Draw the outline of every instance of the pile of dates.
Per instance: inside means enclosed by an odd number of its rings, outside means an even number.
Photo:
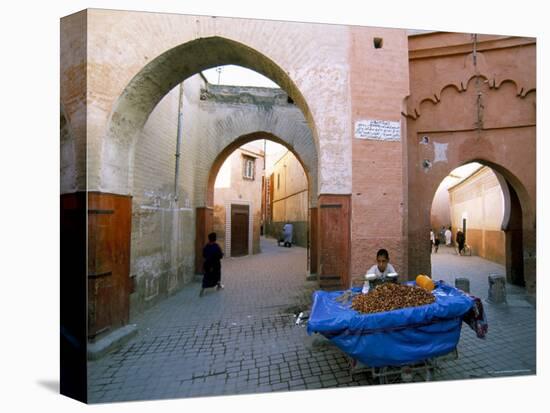
[[[420,306],[430,304],[434,302],[435,298],[433,294],[420,287],[410,286],[392,283],[386,283],[376,287],[367,294],[359,294],[352,298],[352,308],[357,311],[363,313],[374,313],[394,310],[402,308]]]

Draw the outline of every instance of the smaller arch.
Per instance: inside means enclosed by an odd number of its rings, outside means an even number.
[[[465,78],[463,91],[467,91],[470,86],[470,83],[478,78],[483,79],[484,83],[490,84],[490,81],[488,77],[480,73],[481,74],[476,74],[470,75],[470,77]]]
[[[211,229],[213,222],[214,198],[214,187],[216,179],[221,167],[227,158],[237,149],[247,143],[257,140],[266,139],[280,144],[287,148],[296,158],[302,167],[305,173],[308,185],[309,198],[308,213],[308,225],[310,229],[316,225],[309,213],[310,209],[316,207],[316,199],[317,192],[316,183],[317,181],[312,170],[315,165],[310,166],[305,162],[297,151],[287,142],[281,138],[271,133],[263,131],[258,131],[239,136],[218,153],[215,159],[210,165],[206,187],[204,188],[206,205],[205,207],[197,207],[197,212],[202,215],[197,222],[195,236],[195,247],[197,252],[206,239],[206,235]],[[309,231],[310,241],[308,248],[308,270],[312,270],[316,274],[317,264],[317,241],[310,237],[314,236]],[[195,268],[199,273],[201,262],[199,254],[195,254]]]
[[[501,188],[504,192],[505,190],[502,184],[506,182],[511,185],[513,189],[518,195],[524,215],[528,217],[533,217],[532,200],[524,184],[511,172],[507,168],[496,163],[483,158],[473,158],[469,160],[462,162],[459,166],[474,162],[490,167],[493,171],[497,172],[497,177],[500,175],[506,181],[499,180],[501,183]]]
[[[453,89],[457,91],[455,92],[461,93],[465,91],[464,89],[453,83],[445,85],[438,93],[437,91],[435,95],[434,96],[436,97],[437,101],[436,103],[439,103],[441,101],[441,97],[443,93],[446,89]]]
[[[521,203],[521,207],[527,217],[531,217],[533,213],[531,205],[532,200],[522,182],[512,173],[506,168],[496,163],[483,158],[471,158],[454,165],[450,165],[441,172],[441,178],[433,181],[429,190],[429,199],[433,199],[441,181],[455,169],[470,163],[477,163],[491,168],[496,174],[497,178],[500,177],[499,181],[503,193],[508,193],[508,190],[505,186],[506,183],[510,184],[515,192],[517,193]],[[506,223],[503,219],[503,225]]]
[[[214,199],[214,186],[216,178],[221,167],[227,158],[238,148],[252,141],[266,139],[280,144],[287,148],[298,160],[305,172],[308,183],[308,191],[310,191],[310,206],[314,197],[312,193],[316,194],[316,188],[312,188],[313,184],[313,180],[311,174],[311,169],[303,160],[299,153],[288,143],[284,140],[271,133],[263,131],[259,131],[243,135],[237,138],[222,150],[215,159],[210,167],[207,184],[205,190],[205,198],[207,206],[212,206]]]
[[[474,157],[450,166],[442,178],[434,181],[430,193],[432,202],[428,208],[430,227],[435,197],[443,179],[450,174],[457,168],[475,162],[491,169],[491,172],[495,175],[500,187],[504,201],[503,206],[503,214],[500,229],[503,233],[503,257],[507,281],[522,286],[526,286],[528,293],[534,293],[536,282],[536,241],[534,235],[535,227],[534,212],[531,198],[524,183],[507,168],[495,162],[482,158]],[[476,173],[479,169],[471,172]]]
[[[527,90],[523,91],[522,96],[524,98],[528,97],[526,96],[532,93],[536,93],[536,88],[534,88]]]
[[[495,79],[492,88],[497,90],[503,85],[508,83],[512,84],[515,88],[517,97],[525,97],[526,93],[525,89],[516,81],[510,78],[506,78],[499,80]]]
[[[438,104],[441,101],[434,96],[432,97],[427,97],[418,102],[418,107],[419,109],[421,105],[428,102],[433,104],[434,105]]]

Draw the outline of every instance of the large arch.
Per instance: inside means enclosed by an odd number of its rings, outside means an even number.
[[[280,66],[263,54],[241,43],[218,36],[196,39],[173,48],[158,56],[139,71],[126,87],[114,105],[109,120],[101,151],[102,166],[99,186],[115,193],[130,194],[133,170],[132,160],[136,141],[139,133],[153,109],[166,94],[178,84],[200,71],[217,66],[230,64],[244,67],[258,72],[274,81],[290,96],[303,113],[309,127],[316,152],[320,149],[313,116],[302,94],[290,77]]]
[[[200,185],[207,182],[210,165],[218,156],[218,150],[222,149],[237,137],[251,132],[245,128],[254,125],[274,136],[284,136],[281,140],[298,152],[311,178],[313,203],[317,203],[318,167],[318,153],[319,145],[312,114],[302,94],[286,72],[267,56],[239,42],[218,36],[192,40],[167,50],[142,68],[131,80],[114,103],[101,144],[98,202],[107,203],[112,197],[125,204],[113,209],[115,215],[122,214],[128,217],[132,214],[132,202],[136,146],[142,130],[157,104],[178,84],[205,69],[221,65],[232,64],[255,70],[276,82],[292,98],[294,113],[289,122],[278,121],[276,117],[265,115],[255,122],[235,122],[239,114],[223,127],[216,130],[216,123],[207,126],[215,129],[213,134],[205,133],[197,154],[203,167],[196,168],[195,203],[195,262],[200,258],[199,252],[211,225],[211,209],[208,204],[207,193]],[[128,287],[98,296],[93,300],[102,299],[128,303],[128,296],[133,288]],[[120,235],[114,248],[128,250],[131,246],[131,230],[122,235],[120,229],[108,227],[115,237]],[[177,275],[168,277],[166,282],[169,293],[177,288]],[[126,258],[124,267],[112,278],[129,280]],[[104,258],[97,254],[93,257],[98,263],[112,262],[111,256]],[[127,320],[128,306],[117,312],[123,314],[120,320]],[[92,325],[92,330],[102,334],[105,330],[99,325]],[[130,285],[140,289],[142,283],[136,278]],[[97,250],[108,255],[98,240]],[[158,281],[151,289],[156,291],[159,287]],[[92,233],[98,229],[91,228]]]

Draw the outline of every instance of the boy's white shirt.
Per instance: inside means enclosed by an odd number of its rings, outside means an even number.
[[[388,263],[384,272],[382,272],[378,269],[378,265],[376,264],[371,267],[367,272],[366,274],[376,274],[378,278],[379,277],[382,278],[387,277],[388,274],[396,272],[393,266],[389,263]]]

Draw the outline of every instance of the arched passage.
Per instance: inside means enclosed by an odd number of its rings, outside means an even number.
[[[312,175],[312,171],[316,171],[316,165],[303,159],[311,159],[311,155],[295,148],[286,140],[267,132],[260,131],[253,133],[244,135],[237,138],[220,152],[210,165],[209,170],[208,179],[205,189],[205,198],[207,201],[207,207],[197,207],[196,231],[195,242],[195,250],[200,251],[202,247],[206,242],[208,233],[212,231],[213,225],[214,184],[219,171],[221,167],[230,154],[243,145],[250,142],[261,139],[269,140],[280,144],[284,146],[297,158],[305,173],[308,184],[309,203],[308,212],[309,243],[308,244],[308,271],[313,274],[317,273],[318,248],[317,235],[318,237],[316,198],[317,189],[315,186],[317,181]],[[199,254],[195,254],[195,269],[197,273],[201,273],[202,263],[202,258]]]
[[[234,148],[247,139],[252,139],[249,128],[251,124],[259,125],[264,131],[278,141],[283,142],[300,156],[310,178],[312,205],[316,204],[318,175],[318,141],[312,116],[303,96],[285,71],[265,55],[241,43],[221,37],[208,37],[194,40],[170,49],[153,60],[139,71],[125,88],[113,106],[105,136],[102,142],[100,158],[99,188],[117,194],[117,201],[126,204],[112,210],[114,215],[132,215],[132,197],[134,190],[136,147],[141,133],[155,107],[176,85],[207,68],[228,64],[249,68],[266,76],[278,84],[291,98],[299,115],[291,115],[291,122],[282,122],[269,110],[258,111],[260,122],[247,122],[242,112],[236,113],[225,123],[208,125],[208,118],[203,119],[206,129],[213,128],[211,134],[205,132],[192,155],[198,162],[195,166],[193,204],[185,205],[174,198],[168,209],[181,210],[191,207],[195,212],[193,219],[195,224],[194,257],[187,260],[198,270],[201,251],[211,224],[211,206],[208,201],[209,194],[207,190],[209,179],[208,174],[219,155],[217,151],[226,150],[227,142],[232,142],[230,147]],[[125,289],[100,292],[93,300],[104,300],[125,303],[122,310],[117,310],[117,323],[109,328],[123,325],[128,320],[129,306],[128,297],[133,289],[146,291],[139,300],[147,307],[164,294],[169,294],[184,282],[178,262],[180,254],[170,240],[181,240],[176,225],[181,228],[182,220],[175,215],[171,219],[165,206],[163,216],[158,219],[162,232],[156,245],[169,245],[165,251],[158,247],[140,263],[134,283],[125,283]],[[129,249],[134,230],[124,234],[112,227],[113,235],[117,234],[115,249]],[[129,279],[128,262],[124,262],[115,276],[113,271],[113,278]],[[101,192],[96,195],[100,203],[112,196]],[[102,263],[110,259],[95,255],[95,261]],[[97,252],[102,253],[101,240],[97,240]],[[93,325],[93,330],[101,333],[103,326]],[[246,135],[241,140],[231,141],[240,135]],[[145,272],[159,275],[138,276]],[[166,227],[167,222],[175,223],[173,227]],[[160,210],[155,207],[146,211]],[[185,119],[189,123],[194,119]]]
[[[293,100],[302,112],[310,128],[314,145],[317,152],[319,147],[316,129],[312,114],[303,96],[287,73],[265,55],[241,43],[221,37],[208,37],[194,40],[168,50],[145,66],[130,82],[116,102],[112,111],[102,149],[102,167],[99,187],[105,187],[116,193],[132,193],[131,183],[132,172],[132,157],[137,136],[153,109],[168,92],[184,80],[202,70],[217,66],[230,64],[244,67],[256,71],[277,83]]]
[[[410,58],[411,90],[406,109],[408,148],[408,251],[409,271],[413,275],[430,270],[429,235],[431,202],[441,181],[454,169],[467,163],[477,161],[498,173],[506,183],[501,185],[504,189],[512,188],[521,207],[522,244],[524,277],[527,293],[534,298],[536,290],[536,98],[534,61],[534,41],[527,46],[516,44],[513,51],[523,55],[522,59],[503,67],[502,62],[510,51],[483,42],[487,49],[474,55],[467,47],[459,53],[440,54],[427,43],[411,44],[411,50],[422,50],[422,58]],[[472,45],[470,35],[455,39],[457,46]],[[429,69],[433,65],[446,66],[448,70],[434,72]],[[447,34],[438,34],[430,37],[447,38]],[[517,220],[513,226],[520,225]]]
[[[317,193],[316,180],[311,174],[316,172],[316,165],[303,159],[311,159],[311,155],[297,149],[288,143],[288,141],[270,133],[262,131],[253,133],[244,135],[239,137],[221,151],[216,157],[214,161],[210,164],[207,185],[205,189],[205,197],[207,205],[212,205],[214,190],[214,183],[220,168],[229,155],[239,147],[255,140],[264,139],[278,143],[284,146],[295,155],[302,166],[306,174],[308,181],[308,188],[310,195],[310,203],[316,206],[316,195],[311,195]]]
[[[508,283],[525,286],[524,272],[529,270],[529,260],[524,259],[524,221],[529,219],[530,200],[524,186],[505,167],[480,159],[476,159],[471,162],[467,162],[451,170],[433,193],[430,215],[430,228],[441,245],[445,245],[445,237],[443,233],[449,226],[452,231],[452,252],[457,251],[456,235],[458,231],[464,232],[468,251],[474,254],[504,266]],[[437,247],[432,247],[432,253],[437,252]],[[525,236],[525,243],[530,241]]]

